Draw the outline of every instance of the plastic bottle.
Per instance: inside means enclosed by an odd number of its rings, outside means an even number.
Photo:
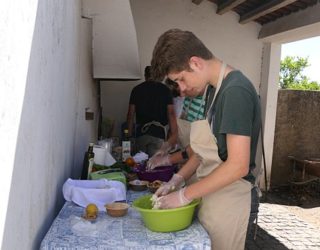
[[[82,172],[81,177],[82,180],[84,180],[88,179],[88,172],[90,163],[90,159],[92,159],[94,158],[94,154],[93,149],[94,143],[90,143],[87,151],[84,156]]]

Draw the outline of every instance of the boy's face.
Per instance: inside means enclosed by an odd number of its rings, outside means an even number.
[[[202,72],[194,71],[195,70],[187,71],[186,70],[176,73],[169,73],[168,76],[170,79],[178,83],[180,91],[180,95],[182,96],[195,97],[201,95],[203,95],[206,85],[207,82],[200,73]]]

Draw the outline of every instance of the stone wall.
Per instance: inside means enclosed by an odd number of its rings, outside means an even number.
[[[320,158],[320,91],[279,90],[278,95],[278,105],[277,109],[273,157],[271,177],[271,186],[277,186],[287,184],[291,174],[291,163],[288,158],[288,155],[292,155],[298,157],[311,157]]]

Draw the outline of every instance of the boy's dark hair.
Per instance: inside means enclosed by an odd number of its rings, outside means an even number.
[[[180,72],[184,70],[191,70],[189,66],[189,61],[192,56],[197,56],[206,60],[214,58],[213,54],[210,51],[193,33],[189,31],[183,31],[179,29],[171,29],[162,34],[159,38],[154,48],[151,63],[152,70],[151,71],[153,79],[157,80],[162,81],[166,75],[170,72]]]

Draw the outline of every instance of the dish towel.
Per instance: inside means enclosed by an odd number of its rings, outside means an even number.
[[[69,178],[63,185],[63,195],[66,201],[72,201],[78,205],[84,207],[86,207],[89,203],[93,203],[97,205],[99,211],[105,211],[104,205],[118,201],[122,201],[126,200],[126,187],[122,182],[103,179],[95,180],[74,180]]]

